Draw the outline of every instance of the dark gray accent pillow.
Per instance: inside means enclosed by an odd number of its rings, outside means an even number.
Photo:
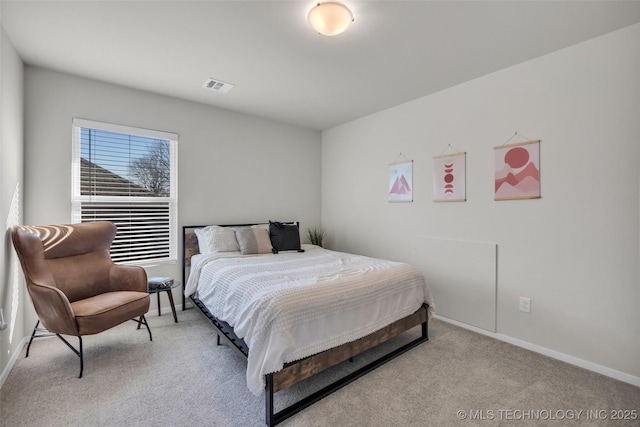
[[[270,238],[273,249],[272,248],[273,253],[277,253],[280,251],[284,251],[295,250],[299,252],[305,252],[301,248],[300,238],[298,226],[294,224],[286,224],[279,222],[275,222],[269,221],[269,230]]]

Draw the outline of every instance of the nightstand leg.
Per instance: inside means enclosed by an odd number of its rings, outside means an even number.
[[[167,292],[171,307],[173,315],[174,321],[176,323],[178,323],[177,315],[176,313],[173,296],[171,290],[168,290]]]

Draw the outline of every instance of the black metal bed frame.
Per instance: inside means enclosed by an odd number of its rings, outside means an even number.
[[[427,320],[421,326],[421,335],[417,338],[371,362],[346,376],[339,379],[306,397],[275,413],[274,400],[274,390],[273,373],[266,375],[265,405],[266,415],[266,425],[271,427],[276,425],[354,381],[406,352],[411,349],[428,340],[428,331]],[[198,298],[189,297],[195,305],[217,330],[217,344],[220,345],[220,338],[241,354],[246,360],[249,349],[245,342],[237,336],[230,325],[214,316]],[[285,364],[284,368],[301,362],[297,361]],[[427,309],[425,304],[421,309]]]
[[[421,335],[417,338],[382,356],[375,360],[300,400],[275,413],[274,400],[274,373],[266,374],[265,398],[266,426],[271,427],[278,424],[359,378],[401,355],[422,343],[428,341],[428,316],[425,315],[425,319],[421,324]],[[214,316],[198,298],[190,296],[191,301],[210,322],[217,331],[217,345],[221,344],[221,338],[239,352],[244,358],[248,358],[249,349],[244,340],[238,337],[230,325]],[[186,273],[185,260],[185,232],[187,228],[198,228],[204,226],[183,226],[183,287]],[[303,359],[283,365],[283,369],[300,363],[307,359]],[[428,305],[424,303],[418,311],[423,310],[427,311]],[[183,291],[183,311],[185,308],[185,296]]]

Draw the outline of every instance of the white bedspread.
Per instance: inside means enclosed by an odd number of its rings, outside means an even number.
[[[185,292],[186,296],[195,294],[216,317],[229,323],[249,347],[248,363],[246,376],[248,389],[257,396],[264,391],[264,375],[280,370],[285,364],[360,338],[413,313],[424,303],[429,304],[429,317],[434,313],[435,307],[430,291],[420,271],[408,264],[331,251],[310,245],[304,245],[305,253],[289,252],[251,256],[243,256],[236,253],[218,253],[194,257]]]

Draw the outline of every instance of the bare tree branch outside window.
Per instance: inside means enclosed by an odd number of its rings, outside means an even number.
[[[156,143],[149,147],[148,154],[135,160],[130,167],[130,175],[135,179],[136,183],[146,188],[157,196],[166,197],[170,197],[170,150],[168,141],[161,140],[157,140]]]

